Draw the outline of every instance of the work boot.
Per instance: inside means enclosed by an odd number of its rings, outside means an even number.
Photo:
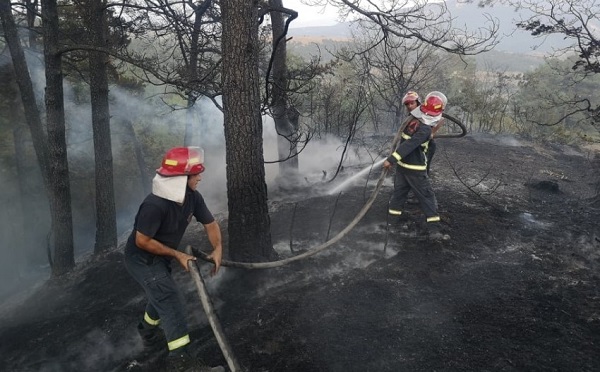
[[[137,327],[138,333],[142,339],[143,345],[145,349],[153,349],[166,348],[167,343],[166,338],[162,329],[157,326],[148,325],[144,322],[140,322]]]
[[[225,369],[221,366],[211,367],[207,366],[189,353],[186,346],[173,350],[172,350],[167,357],[166,367],[166,371],[171,372],[225,372]]]

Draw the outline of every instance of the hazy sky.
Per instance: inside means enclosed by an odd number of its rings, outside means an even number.
[[[299,0],[291,2],[289,6],[284,0],[284,6],[288,7],[297,11],[299,14],[297,19],[293,21],[290,27],[294,28],[298,27],[321,26],[329,26],[337,23],[337,9],[330,6],[324,7],[310,6],[302,4]]]

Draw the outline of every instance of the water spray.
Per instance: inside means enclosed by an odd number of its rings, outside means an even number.
[[[344,181],[328,192],[328,195],[332,195],[344,190],[346,188],[355,180],[362,176],[366,173],[369,173],[373,168],[377,167],[382,164],[387,159],[383,158],[372,164],[363,169],[359,172]]]

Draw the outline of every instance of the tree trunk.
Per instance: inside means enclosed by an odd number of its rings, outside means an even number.
[[[14,78],[14,70],[10,66],[4,65],[0,74],[0,80],[5,84],[1,87],[0,98],[3,104],[0,108],[4,113],[6,121],[11,124],[14,149],[14,163],[18,184],[19,214],[11,213],[8,221],[3,221],[6,225],[10,224],[13,226],[1,226],[6,236],[2,236],[6,250],[12,257],[4,263],[3,270],[9,270],[7,277],[19,277],[19,268],[23,266],[31,249],[34,246],[29,227],[30,214],[37,210],[37,205],[33,203],[35,190],[32,186],[34,177],[28,176],[26,160],[27,154],[25,147],[26,128],[23,118],[23,110],[18,92],[18,88]],[[11,210],[5,206],[7,212]]]
[[[270,11],[272,26],[273,52],[272,80],[271,89],[271,109],[278,137],[277,141],[278,145],[279,160],[289,159],[279,163],[280,176],[285,177],[298,171],[297,142],[296,135],[297,129],[290,120],[288,116],[287,81],[287,65],[286,61],[287,51],[287,44],[285,36],[283,36],[285,29],[283,12],[278,11]],[[282,0],[269,0],[271,6],[275,8],[283,8]]]
[[[18,223],[16,219],[12,220],[19,226],[19,230],[14,232],[22,244],[14,244],[15,248],[21,251],[15,255],[24,259],[16,262],[32,262],[28,258],[33,258],[37,262],[41,262],[39,254],[45,251],[36,252],[37,244],[31,229],[31,221],[40,221],[41,217],[39,199],[39,183],[40,179],[39,175],[33,177],[33,172],[28,169],[29,162],[35,162],[27,157],[26,145],[26,128],[19,113],[15,112],[10,117],[13,127],[13,137],[15,156],[15,165],[17,170],[17,174],[19,187],[19,199],[21,211]],[[12,111],[23,110],[19,102],[14,102]],[[41,230],[41,224],[37,224],[36,228]]]
[[[396,107],[395,111],[394,120],[394,133],[396,133],[400,130],[402,123],[402,108],[400,107]]]
[[[193,114],[193,110],[195,101],[191,94],[187,97],[187,105],[185,117],[186,122],[185,125],[184,142],[184,146],[199,146],[198,135],[198,126],[196,122]]]
[[[132,122],[128,120],[124,120],[121,124],[121,126],[131,141],[135,155],[135,157],[140,173],[140,181],[145,195],[151,193],[151,187],[152,179],[149,173],[148,169],[148,165],[146,163],[142,146],[134,130]]]
[[[260,99],[258,69],[258,0],[225,0],[221,2],[222,10],[223,40],[223,92],[224,126],[226,145],[226,162],[227,188],[229,219],[228,227],[229,239],[229,249],[232,259],[240,261],[268,260],[275,256],[271,241],[270,222],[268,211],[263,150],[262,123],[260,111]]]
[[[27,24],[30,29],[28,33],[29,47],[30,48],[35,51],[38,51],[39,44],[38,39],[38,33],[34,32],[36,18],[39,11],[38,6],[38,0],[24,0],[23,2],[26,8],[26,14]]]
[[[25,117],[31,133],[37,159],[42,170],[43,180],[47,190],[48,188],[48,155],[47,138],[44,132],[41,119],[40,111],[37,105],[31,77],[28,70],[24,53],[18,36],[18,32],[13,17],[9,0],[0,0],[0,17],[4,32],[4,36],[10,50],[16,80],[20,90],[21,98],[24,108]]]
[[[45,97],[48,136],[49,196],[52,221],[53,238],[55,253],[52,271],[53,276],[60,276],[68,272],[75,266],[74,259],[73,225],[72,218],[69,171],[67,156],[62,67],[61,56],[58,52],[59,40],[59,22],[56,0],[42,0],[42,26],[44,45],[45,69],[46,82]]]
[[[194,10],[194,25],[190,41],[190,46],[188,72],[188,81],[193,82],[197,81],[198,72],[199,36],[202,25],[202,17],[206,8],[210,5],[210,0],[205,0],[205,4],[197,5]],[[195,102],[195,99],[192,93],[189,93],[187,99],[186,122],[184,140],[184,146],[195,146],[199,145],[198,136],[198,124],[195,120],[192,110]]]
[[[109,92],[107,72],[108,57],[105,53],[91,52],[89,54],[91,103],[93,136],[95,160],[95,192],[96,214],[96,235],[94,253],[98,254],[117,245],[117,238],[116,215],[114,193],[112,148],[110,127]],[[104,11],[105,1],[92,0],[88,4],[89,15],[88,20],[91,33],[91,44],[101,48],[106,46],[106,16]]]
[[[38,207],[32,209],[27,205],[38,203],[46,198],[49,193],[48,156],[47,138],[42,125],[40,111],[37,104],[32,82],[28,69],[21,43],[18,36],[17,30],[8,0],[0,0],[0,17],[3,27],[5,39],[10,50],[16,82],[19,88],[20,95],[25,121],[29,129],[38,166],[40,170],[43,187],[34,189],[42,195],[39,199],[30,194],[30,190],[35,188],[31,185],[39,182],[36,176],[32,178],[30,172],[26,175],[21,174],[23,168],[19,166],[19,177],[25,177],[28,187],[21,187],[21,194],[24,212],[29,211],[29,221],[38,221],[44,212]],[[15,151],[17,159],[23,161],[22,152],[22,130],[15,134]],[[33,241],[32,234],[26,234],[28,243]],[[31,231],[31,224],[24,226],[24,231]],[[36,249],[31,245],[30,254]],[[36,257],[36,262],[42,262],[40,258]],[[39,229],[40,225],[35,227]]]

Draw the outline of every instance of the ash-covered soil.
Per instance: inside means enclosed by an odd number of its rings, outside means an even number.
[[[420,236],[423,217],[417,205],[406,205],[414,220],[406,226],[387,226],[387,201],[393,186],[389,176],[370,210],[354,229],[333,247],[310,258],[278,268],[252,271],[224,267],[217,277],[209,278],[210,264],[200,264],[222,326],[239,363],[249,371],[600,371],[600,204],[596,198],[600,160],[598,152],[563,146],[536,145],[512,138],[479,136],[439,141],[432,176],[445,231],[451,239],[435,243]],[[25,300],[3,304],[0,325],[0,371],[161,371],[161,360],[148,362],[135,328],[144,308],[142,289],[126,274],[120,249],[82,265],[62,282],[47,283]],[[337,234],[351,221],[372,193],[380,170],[376,170],[367,184],[364,177],[337,195],[321,193],[332,185],[316,185],[296,193],[274,192],[271,198],[273,242],[282,259],[309,250]],[[188,308],[195,350],[209,364],[226,364],[204,314],[190,275],[175,267]],[[199,248],[207,246],[200,228],[190,228],[184,243]],[[346,175],[361,170],[346,169]]]

